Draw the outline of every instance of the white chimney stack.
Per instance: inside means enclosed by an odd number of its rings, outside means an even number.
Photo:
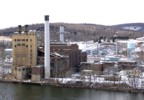
[[[60,26],[60,31],[59,29],[60,33],[60,42],[62,42],[63,44],[64,40],[64,27]]]
[[[45,33],[45,43],[44,41],[45,48],[44,46],[45,50],[44,48],[45,55],[44,53],[44,68],[45,72],[44,70],[45,74],[44,76],[46,80],[47,79],[50,78],[50,36],[49,23],[49,15],[45,15],[45,25],[44,29]]]

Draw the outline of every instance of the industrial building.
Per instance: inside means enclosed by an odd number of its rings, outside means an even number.
[[[37,36],[35,32],[28,32],[27,28],[27,24],[25,27],[26,28],[24,33],[20,33],[22,32],[20,30],[19,33],[15,33],[12,37],[13,51],[13,65],[17,67],[21,66],[25,66],[29,67],[36,66],[37,62]],[[19,25],[19,31],[20,29],[21,25],[20,27]]]
[[[77,71],[79,68],[78,67],[80,64],[80,62],[86,62],[87,60],[87,56],[85,52],[83,52],[80,50],[79,49],[77,44],[66,44],[62,43],[56,44],[58,43],[55,43],[51,44],[51,52],[57,52],[62,55],[66,55],[69,56],[70,61],[69,62],[69,69],[72,68],[73,68],[73,71]]]
[[[25,30],[26,31],[22,32],[21,27],[19,24],[18,28],[18,32],[14,33],[14,35],[12,37],[12,42],[13,56],[12,54],[13,58],[13,74],[14,74],[16,78],[21,79],[25,78],[29,78],[31,77],[30,72],[31,74],[31,68],[36,66],[37,64],[37,36],[35,32],[29,32],[28,29],[28,25],[25,25]]]
[[[61,70],[63,69],[63,73],[62,71],[63,74],[67,74],[65,75],[60,75],[60,74],[56,76],[67,76],[71,74],[72,73],[79,71],[79,68],[80,62],[86,62],[87,60],[87,56],[86,52],[82,52],[81,49],[80,51],[77,44],[71,44],[56,42],[58,43],[51,43],[50,45],[50,49],[51,55],[50,53],[51,62],[50,60],[51,64],[51,77],[57,77],[55,76],[56,74],[55,69],[57,69],[57,67],[61,68]],[[44,63],[44,47],[39,47],[38,50],[38,64],[43,65]],[[59,72],[57,71],[58,73],[57,74],[61,72]]]
[[[12,72],[14,77],[19,80],[30,79],[33,81],[39,81],[42,79],[47,79],[51,77],[68,77],[73,72],[78,71],[81,60],[83,62],[87,61],[87,57],[86,53],[81,52],[81,50],[79,50],[78,45],[74,44],[70,44],[64,43],[64,41],[57,43],[50,43],[49,30],[49,24],[48,20],[49,20],[48,16],[45,16],[45,22],[46,20],[45,27],[45,35],[46,33],[45,40],[45,45],[43,46],[39,46],[39,48],[37,44],[38,42],[37,35],[35,31],[30,31],[29,32],[27,24],[25,27],[25,29],[24,31],[20,30],[22,29],[20,25],[18,27],[18,32],[14,33],[14,34],[12,37],[12,41],[13,55],[12,53],[13,59],[13,68]]]
[[[80,67],[80,72],[82,72],[86,70],[92,70],[93,72],[93,74],[98,74],[96,75],[102,74],[107,75],[105,74],[111,75],[109,74],[113,74],[122,70],[131,70],[135,68],[137,68],[137,63],[136,61],[132,61],[128,59],[121,58],[121,60],[117,58],[120,58],[118,57],[114,57],[110,56],[108,60],[105,59],[105,61],[99,60],[99,62],[81,62]]]

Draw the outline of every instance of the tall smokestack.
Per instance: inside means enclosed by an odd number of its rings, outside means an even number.
[[[64,27],[60,26],[60,31],[59,29],[60,33],[60,42],[62,42],[63,44],[64,40]]]
[[[44,62],[45,66],[44,64],[45,70],[45,79],[51,78],[50,77],[50,36],[49,23],[49,15],[45,15],[45,29],[44,27],[45,33],[45,44],[44,42],[45,48],[45,61],[44,59],[45,63]]]
[[[18,33],[21,34],[22,30],[22,29],[21,25],[18,25]]]
[[[28,25],[25,25],[25,30],[24,30],[27,35],[28,32]]]

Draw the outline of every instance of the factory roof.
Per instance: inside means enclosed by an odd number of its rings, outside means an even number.
[[[57,42],[52,42],[49,44],[54,45],[67,45],[67,43]]]
[[[0,36],[0,40],[3,41],[12,41],[12,38],[4,36]]]

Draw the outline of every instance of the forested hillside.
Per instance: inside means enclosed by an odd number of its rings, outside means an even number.
[[[122,36],[127,36],[131,38],[135,38],[143,36],[143,32],[142,31],[138,31],[129,29],[125,29],[121,26],[108,26],[92,24],[79,24],[63,23],[50,23],[51,40],[54,41],[58,41],[59,39],[59,28],[60,26],[64,26],[65,30],[65,40],[78,41],[97,40],[96,39],[102,36],[104,36],[108,38],[115,36],[113,35]],[[43,36],[44,32],[44,24],[31,24],[33,25],[29,25],[29,30],[36,30],[39,35],[39,36]],[[0,35],[11,36],[12,36],[12,34],[18,30],[17,27],[13,27],[9,28],[0,30]],[[24,26],[22,28],[24,31]]]

